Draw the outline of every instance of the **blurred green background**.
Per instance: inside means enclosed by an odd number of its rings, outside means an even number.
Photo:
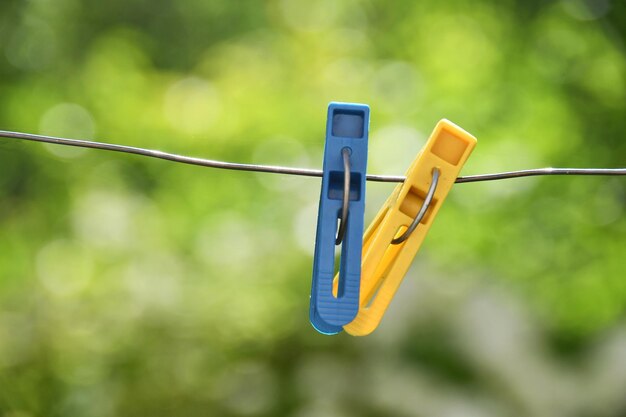
[[[321,336],[308,324],[308,301],[319,186],[318,179],[212,170],[127,155],[0,139],[0,415],[8,417],[63,416],[438,416],[625,416],[626,408],[626,181],[617,177],[545,177],[455,186],[378,331],[364,338]],[[364,102],[372,107],[369,172],[401,175],[440,118],[448,118],[475,135],[479,142],[463,173],[470,174],[548,166],[619,167],[626,166],[626,3],[607,0],[578,1],[466,0],[438,1],[310,1],[1,0],[0,5],[0,129],[106,141],[222,160],[320,168],[327,104],[330,100]],[[394,185],[373,183],[368,186],[366,223],[370,221]]]

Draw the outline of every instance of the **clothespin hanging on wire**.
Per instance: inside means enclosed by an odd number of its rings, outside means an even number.
[[[320,332],[326,334],[335,334],[341,331],[343,326],[353,321],[359,309],[359,298],[361,271],[362,238],[364,226],[364,209],[369,119],[369,106],[361,104],[341,103],[331,102],[328,107],[322,183],[319,208],[310,303],[310,322]],[[335,245],[341,245],[338,273],[333,293],[333,277],[335,273]]]
[[[404,183],[398,185],[368,228],[364,236],[363,255],[361,273],[361,288],[358,313],[355,320],[343,327],[351,335],[360,336],[369,334],[377,327],[422,243],[435,217],[458,175],[477,142],[473,136],[447,120],[441,120],[436,126],[427,143],[408,169]],[[339,281],[334,284],[337,289]]]

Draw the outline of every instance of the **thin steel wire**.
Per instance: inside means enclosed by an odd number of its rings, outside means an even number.
[[[340,222],[336,239],[335,245],[339,245],[343,241],[345,234],[347,223],[348,212],[350,196],[351,169],[350,162],[350,150],[347,148],[343,148],[342,152],[344,168],[344,185],[342,207]]]
[[[133,154],[187,164],[213,168],[257,172],[315,177],[322,177],[322,170],[267,165],[236,163],[205,159],[174,154],[161,151],[129,146],[92,141],[72,139],[0,130],[0,137],[11,139],[23,140],[103,150]],[[626,168],[540,168],[488,174],[482,174],[458,177],[455,182],[459,183],[480,182],[533,176],[552,175],[582,175],[609,176],[626,175]],[[404,182],[405,176],[392,176],[367,174],[367,181],[395,183]]]
[[[431,203],[438,184],[439,179],[440,175],[440,171],[436,166],[432,171],[432,180],[428,191],[423,203],[414,219],[405,232],[400,236],[392,240],[390,244],[396,245],[400,244],[407,240],[420,223],[427,211]]]

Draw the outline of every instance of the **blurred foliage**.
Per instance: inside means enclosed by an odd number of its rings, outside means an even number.
[[[0,139],[0,416],[322,416],[623,416],[626,412],[626,185],[621,178],[559,177],[531,178],[455,187],[380,328],[368,338],[322,337],[308,325],[308,302],[319,180],[219,171],[130,156]],[[624,167],[626,157],[626,5],[608,0],[520,1],[306,1],[2,0],[0,8],[0,128],[114,142],[224,160],[320,167],[327,102],[333,100],[369,103],[372,110],[369,170],[376,173],[402,174],[439,118],[449,118],[480,139],[464,174],[547,166]],[[371,219],[393,186],[369,184],[367,222]]]

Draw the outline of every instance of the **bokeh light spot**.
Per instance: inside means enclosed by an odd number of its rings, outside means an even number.
[[[43,287],[55,296],[70,296],[75,294],[87,287],[91,280],[94,272],[94,265],[92,255],[88,249],[84,246],[68,240],[57,240],[48,244],[41,249],[37,255],[36,264],[37,274]]]
[[[52,29],[45,21],[31,17],[23,21],[21,25],[10,36],[5,53],[8,61],[17,68],[28,71],[39,70],[45,69],[55,58],[57,51],[57,41],[55,32]]]
[[[170,86],[165,96],[164,107],[165,116],[169,122],[171,126],[183,133],[193,135],[207,133],[220,114],[220,100],[218,92],[214,85],[208,81],[197,77],[189,77],[181,80],[177,81]]]
[[[605,15],[611,8],[610,0],[561,0],[561,4],[566,12],[572,17],[578,20],[584,21],[595,20]]]
[[[94,138],[95,130],[95,123],[90,113],[83,107],[77,104],[71,103],[60,103],[47,110],[41,118],[39,126],[40,133],[45,135],[66,137],[78,139],[90,140]],[[51,153],[62,158],[75,158],[84,154],[87,150],[83,148],[63,146],[51,144],[44,144],[45,148]]]
[[[339,10],[339,6],[337,2],[330,0],[324,0],[313,2],[302,0],[280,0],[280,7],[285,21],[291,29],[299,31],[319,31],[330,27],[335,23]]]

